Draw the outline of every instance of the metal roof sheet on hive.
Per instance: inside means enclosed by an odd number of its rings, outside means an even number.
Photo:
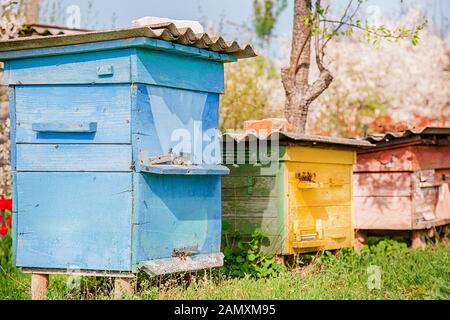
[[[157,39],[197,48],[230,55],[240,58],[248,58],[257,56],[251,45],[247,44],[242,46],[234,40],[229,42],[220,36],[211,36],[206,33],[196,34],[189,28],[177,28],[174,23],[162,23],[144,27],[120,29],[103,31],[83,32],[76,32],[73,34],[60,34],[43,37],[31,37],[0,41],[0,52],[15,51],[20,50],[33,49],[82,44],[103,41],[124,39],[142,37]],[[43,31],[39,27],[35,30]],[[47,31],[51,32],[49,27]]]
[[[19,38],[38,36],[49,36],[66,35],[70,35],[89,32],[93,30],[81,29],[74,29],[61,26],[52,25],[38,24],[27,24],[22,26],[19,34]]]
[[[298,134],[282,132],[273,132],[268,135],[261,134],[257,135],[253,133],[240,134],[238,133],[226,133],[222,136],[222,140],[225,141],[231,139],[238,143],[242,142],[246,142],[254,139],[271,141],[276,140],[283,144],[312,145],[325,145],[352,148],[364,148],[374,146],[370,142],[362,140],[341,138],[322,136],[316,135]]]
[[[375,134],[365,138],[368,141],[372,143],[379,144],[383,143],[384,144],[388,143],[392,141],[397,141],[401,142],[401,141],[410,139],[416,137],[416,138],[427,137],[445,136],[450,137],[450,127],[426,127],[424,128],[416,129],[412,129],[401,132],[391,132],[380,134]]]

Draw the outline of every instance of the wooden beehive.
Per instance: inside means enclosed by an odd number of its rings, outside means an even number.
[[[10,89],[14,213],[13,218],[15,264],[27,271],[43,274],[60,273],[76,270],[81,273],[120,276],[131,276],[141,268],[152,275],[222,266],[221,241],[221,175],[228,174],[228,169],[220,164],[220,154],[205,159],[206,149],[218,144],[218,121],[219,96],[224,90],[224,63],[255,55],[251,47],[242,48],[235,43],[217,44],[225,43],[221,37],[213,41],[206,35],[194,35],[191,29],[179,30],[169,22],[153,28],[147,27],[64,36],[25,39],[0,42],[0,60],[5,62],[5,82]],[[179,149],[181,139],[188,139],[188,144]]]
[[[367,139],[377,147],[366,150],[360,150],[354,176],[355,228],[361,231],[361,241],[365,240],[365,231],[376,233],[380,231],[414,231],[414,246],[423,246],[424,237],[420,231],[433,229],[450,223],[450,196],[448,190],[450,179],[450,128],[431,128],[395,134],[388,134]]]
[[[251,134],[242,136],[228,134],[224,136],[224,162],[232,172],[222,180],[224,235],[229,237],[238,231],[244,238],[249,236],[255,228],[260,228],[268,237],[268,243],[264,243],[264,250],[273,254],[286,255],[324,250],[331,250],[353,246],[354,233],[352,223],[352,167],[356,160],[356,148],[371,145],[362,141],[285,133],[275,134],[258,138]],[[270,163],[267,163],[266,149],[272,157]]]

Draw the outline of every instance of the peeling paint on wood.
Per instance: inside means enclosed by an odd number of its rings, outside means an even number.
[[[450,223],[450,203],[448,204],[449,212],[439,217],[436,214],[441,191],[441,186],[450,182],[447,178],[447,174],[450,170],[450,146],[437,144],[431,145],[419,138],[411,145],[406,143],[402,146],[401,142],[383,143],[379,147],[361,152],[358,156],[358,163],[355,167],[354,181],[355,193],[354,197],[355,207],[355,228],[366,230],[415,230],[426,229]]]

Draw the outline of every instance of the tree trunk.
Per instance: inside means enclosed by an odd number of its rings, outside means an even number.
[[[38,0],[27,0],[26,3],[25,8],[25,12],[26,24],[35,24],[39,23],[40,5],[40,1]]]
[[[305,133],[309,109],[312,102],[319,97],[321,93],[327,89],[333,80],[331,73],[323,66],[322,54],[316,53],[316,58],[320,73],[319,77],[313,84],[309,85],[309,76],[311,61],[311,48],[312,44],[311,37],[311,28],[313,24],[311,0],[295,0],[294,11],[294,22],[291,53],[290,60],[290,66],[282,70],[282,80],[286,94],[285,116],[293,128],[295,133]],[[324,47],[320,47],[317,52],[321,52]],[[315,45],[319,46],[318,37]]]
[[[310,17],[311,11],[311,0],[295,0],[294,9],[294,22],[292,40],[292,45],[290,61],[290,68],[283,70],[283,82],[286,93],[286,99],[285,114],[286,118],[291,124],[295,132],[304,133],[306,126],[306,119],[309,107],[304,98],[308,89],[309,75],[311,56],[311,24],[305,24],[305,19]]]

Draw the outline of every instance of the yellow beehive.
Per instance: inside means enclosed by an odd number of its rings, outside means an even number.
[[[279,136],[278,155],[270,166],[277,170],[267,170],[268,166],[255,157],[259,161],[248,161],[244,163],[235,163],[244,149],[249,160],[254,153],[248,141],[255,140],[256,136],[248,134],[244,136],[226,135],[225,141],[232,139],[235,143],[233,149],[228,141],[224,145],[225,164],[230,168],[231,174],[223,179],[222,190],[223,200],[224,234],[238,232],[246,237],[256,228],[260,228],[268,235],[269,243],[265,244],[264,250],[275,254],[285,255],[353,247],[354,235],[352,220],[352,168],[356,161],[356,149],[371,144],[355,140],[309,136],[300,136],[284,133]],[[269,141],[273,140],[273,135],[269,135],[264,140]]]

